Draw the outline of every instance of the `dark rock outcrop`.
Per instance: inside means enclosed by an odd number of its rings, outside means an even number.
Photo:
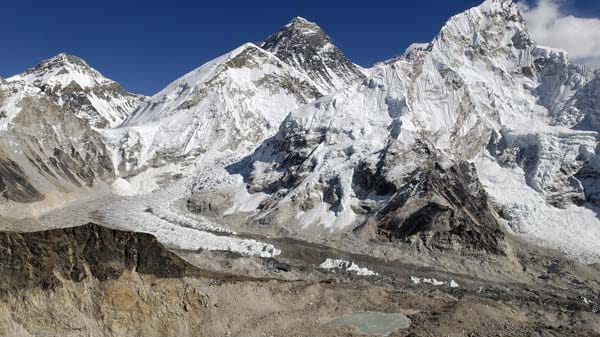
[[[40,201],[44,199],[44,196],[34,187],[30,184],[27,177],[20,166],[19,166],[13,161],[6,158],[0,151],[0,191],[2,198],[10,201],[22,203]]]
[[[89,224],[84,226],[29,233],[20,233],[6,232],[0,233],[0,276],[0,290],[4,293],[20,289],[42,288],[46,289],[59,287],[64,281],[80,282],[89,277],[101,281],[111,280],[119,278],[123,272],[128,271],[155,276],[161,278],[179,278],[195,272],[194,268],[162,246],[154,237],[148,234],[128,232],[108,229],[94,224]]]
[[[29,233],[0,233],[0,337],[62,336],[85,337],[128,336],[161,337],[207,336],[200,332],[205,324],[206,314],[209,298],[202,289],[203,279],[195,276],[199,271],[167,250],[152,235],[107,229],[93,224],[78,227]]]
[[[472,251],[481,251],[496,254],[504,254],[503,243],[505,237],[492,205],[478,178],[473,164],[462,162],[446,169],[437,163],[430,168],[415,172],[406,185],[399,189],[386,205],[369,220],[362,230],[371,229],[380,240],[402,240],[432,249]]]
[[[318,25],[303,18],[296,17],[280,31],[267,38],[260,46],[264,49],[273,53],[284,62],[294,67],[305,74],[322,87],[331,92],[360,82],[366,78],[360,69],[348,59],[344,55],[336,46],[332,44],[331,40]]]

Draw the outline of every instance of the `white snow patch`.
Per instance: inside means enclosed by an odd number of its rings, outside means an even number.
[[[431,285],[436,286],[440,286],[446,284],[446,282],[445,281],[441,281],[437,280],[434,278],[423,278],[423,283],[433,284]]]
[[[422,283],[426,284],[430,284],[434,286],[440,286],[448,284],[449,288],[457,288],[459,287],[458,283],[453,280],[450,280],[449,282],[438,280],[434,278],[421,278],[413,276],[411,276],[410,279],[413,284],[417,284],[417,285]]]
[[[269,197],[269,195],[264,193],[256,193],[252,194],[248,193],[245,188],[241,188],[232,199],[234,205],[224,212],[224,215],[229,215],[240,212],[252,212],[256,211],[259,206],[263,201]]]
[[[405,53],[406,54],[416,50],[424,50],[431,44],[429,43],[412,43],[406,48]]]
[[[372,271],[365,267],[360,267],[353,262],[345,260],[328,258],[322,263],[318,266],[322,269],[338,269],[355,272],[361,276],[374,276],[379,274]]]
[[[128,181],[122,178],[117,178],[111,185],[111,190],[114,194],[122,196],[128,196],[135,195],[135,193],[131,187],[131,186]]]

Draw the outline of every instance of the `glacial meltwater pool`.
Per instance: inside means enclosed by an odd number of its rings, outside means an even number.
[[[340,326],[348,326],[357,328],[363,333],[367,335],[388,336],[393,332],[400,329],[407,329],[410,325],[410,319],[401,314],[390,314],[378,312],[356,312],[337,318],[329,323]]]

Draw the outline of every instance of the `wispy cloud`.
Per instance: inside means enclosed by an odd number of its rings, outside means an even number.
[[[576,63],[591,65],[596,67],[600,67],[600,19],[596,18],[586,18],[576,17],[564,12],[561,6],[561,0],[539,0],[531,6],[524,2],[520,2],[521,11],[527,21],[530,32],[539,43],[545,45],[566,50],[569,54],[570,60]]]

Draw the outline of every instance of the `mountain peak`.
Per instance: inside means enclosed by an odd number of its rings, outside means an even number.
[[[46,60],[18,75],[9,78],[9,80],[21,80],[37,86],[44,85],[66,87],[73,83],[77,84],[82,88],[88,88],[111,82],[81,58],[76,56],[64,53],[61,53],[51,58]]]
[[[458,26],[466,24],[472,28],[469,29],[482,30],[486,30],[493,26],[497,26],[498,29],[503,29],[505,24],[517,25],[525,31],[525,21],[520,12],[519,5],[511,0],[486,0],[481,4],[466,11],[458,14],[449,19],[444,28],[451,26]],[[455,30],[459,27],[453,27]]]
[[[57,69],[59,69],[63,72],[71,72],[76,71],[83,72],[95,75],[102,76],[83,59],[77,56],[69,54],[63,52],[49,59],[43,61],[34,67],[25,71],[25,74],[30,73],[42,73],[53,72]]]
[[[348,60],[343,54],[332,42],[329,36],[315,23],[300,17],[295,17],[283,28],[263,41],[260,47],[274,54],[281,60],[312,79],[325,92],[332,92],[355,84],[365,78],[361,69]]]
[[[138,104],[142,101],[145,97],[132,94],[123,89],[119,84],[105,77],[80,57],[64,53],[61,53],[44,61],[20,74],[8,78],[7,82],[17,82],[37,88],[61,106],[74,111],[76,115],[90,121],[90,124],[98,128],[113,127],[121,123]]]
[[[512,0],[486,0],[480,5],[476,8],[482,12],[487,15],[501,14],[511,21],[524,22],[524,18],[522,16],[520,12],[520,5]]]
[[[303,34],[325,34],[322,30],[317,24],[306,19],[302,17],[297,16],[292,19],[285,27],[285,28],[293,30]]]
[[[296,24],[300,23],[300,24],[304,23],[305,24],[314,24],[314,23],[308,20],[303,17],[299,16],[295,16],[288,24],[289,25]]]
[[[69,54],[63,52],[49,59],[42,62],[43,63],[52,63],[73,64],[92,68],[83,60],[83,59],[77,56]]]
[[[510,46],[522,50],[534,46],[535,42],[528,32],[525,21],[519,10],[519,6],[511,0],[487,0],[481,4],[450,18],[443,27],[432,43],[433,48],[449,55],[461,55],[466,53],[473,57],[485,55],[495,55],[499,52],[511,52],[505,47]]]
[[[500,6],[500,8],[507,8],[517,4],[512,0],[485,0],[480,6],[486,7],[487,6]]]

